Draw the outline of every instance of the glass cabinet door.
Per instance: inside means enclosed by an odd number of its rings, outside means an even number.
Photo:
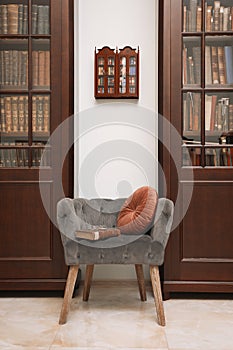
[[[45,160],[41,165],[41,157],[46,143],[50,134],[50,93],[51,89],[50,74],[50,0],[34,0],[30,1],[24,0],[19,3],[15,3],[7,0],[0,0],[0,118],[0,166],[9,168],[16,167],[28,167],[49,166],[51,160]]]
[[[118,58],[119,64],[119,75],[118,82],[119,88],[118,92],[120,97],[138,97],[138,52],[136,52],[136,49],[132,49],[132,48],[127,46],[123,49],[120,49],[118,54],[119,60]]]
[[[95,50],[95,69],[96,73],[95,78],[95,97],[114,97],[115,93],[115,87],[116,65],[116,56],[115,51],[106,46],[97,52]]]
[[[231,0],[222,0],[218,1],[208,0],[183,0],[183,27],[182,39],[183,43],[182,74],[182,103],[183,157],[183,166],[219,167],[226,166],[233,166],[232,161],[232,156],[233,111],[233,9],[233,4]]]

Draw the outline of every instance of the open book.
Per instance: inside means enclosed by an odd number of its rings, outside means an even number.
[[[76,238],[86,239],[91,240],[96,240],[105,239],[111,237],[115,237],[120,235],[120,230],[116,228],[105,228],[102,227],[98,228],[81,230],[76,231],[75,234]]]

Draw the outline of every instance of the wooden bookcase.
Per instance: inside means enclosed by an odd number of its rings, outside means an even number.
[[[128,46],[123,48],[118,51],[118,49],[114,50],[106,46],[101,49],[97,52],[95,49],[95,98],[139,98],[139,50],[134,49]]]
[[[64,256],[59,233],[50,221],[46,213],[40,196],[39,181],[39,171],[43,172],[48,180],[43,183],[50,199],[52,212],[56,210],[54,191],[53,159],[61,154],[65,139],[61,141],[59,148],[47,152],[47,156],[41,161],[43,150],[52,133],[60,123],[73,114],[73,1],[65,0],[0,0],[0,104],[0,189],[1,193],[0,210],[0,220],[1,224],[0,235],[0,290],[63,290],[66,277],[67,269],[64,263]],[[66,196],[72,196],[72,160],[71,153],[67,156],[63,170],[63,186]]]
[[[160,112],[179,132],[182,140],[179,145],[175,144],[174,135],[161,120],[159,127],[159,133],[165,137],[169,135],[169,143],[172,150],[176,147],[178,154],[178,166],[171,158],[164,146],[160,145],[160,155],[166,177],[167,194],[176,204],[176,217],[181,210],[188,191],[193,186],[192,198],[187,212],[182,221],[171,234],[166,253],[163,278],[163,287],[166,298],[173,292],[233,292],[233,230],[231,214],[233,210],[233,141],[232,136],[233,122],[233,5],[231,0],[212,1],[208,0],[166,0],[160,3],[160,71],[159,106]],[[193,178],[191,182],[187,173],[193,169]],[[179,179],[177,174],[176,165],[179,167]],[[182,195],[177,197],[178,192]]]

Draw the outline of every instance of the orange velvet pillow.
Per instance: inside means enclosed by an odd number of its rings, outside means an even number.
[[[155,214],[157,206],[158,200],[158,195],[155,189],[148,186],[145,186],[138,189],[126,200],[121,209],[118,215],[117,224],[118,227],[121,231],[121,233],[130,234],[141,234],[146,233],[153,221]]]

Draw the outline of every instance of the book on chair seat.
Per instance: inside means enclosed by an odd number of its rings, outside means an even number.
[[[76,238],[86,239],[91,240],[96,240],[105,239],[111,237],[116,237],[120,235],[120,230],[116,228],[105,228],[102,227],[98,228],[81,230],[76,231],[75,234]]]

